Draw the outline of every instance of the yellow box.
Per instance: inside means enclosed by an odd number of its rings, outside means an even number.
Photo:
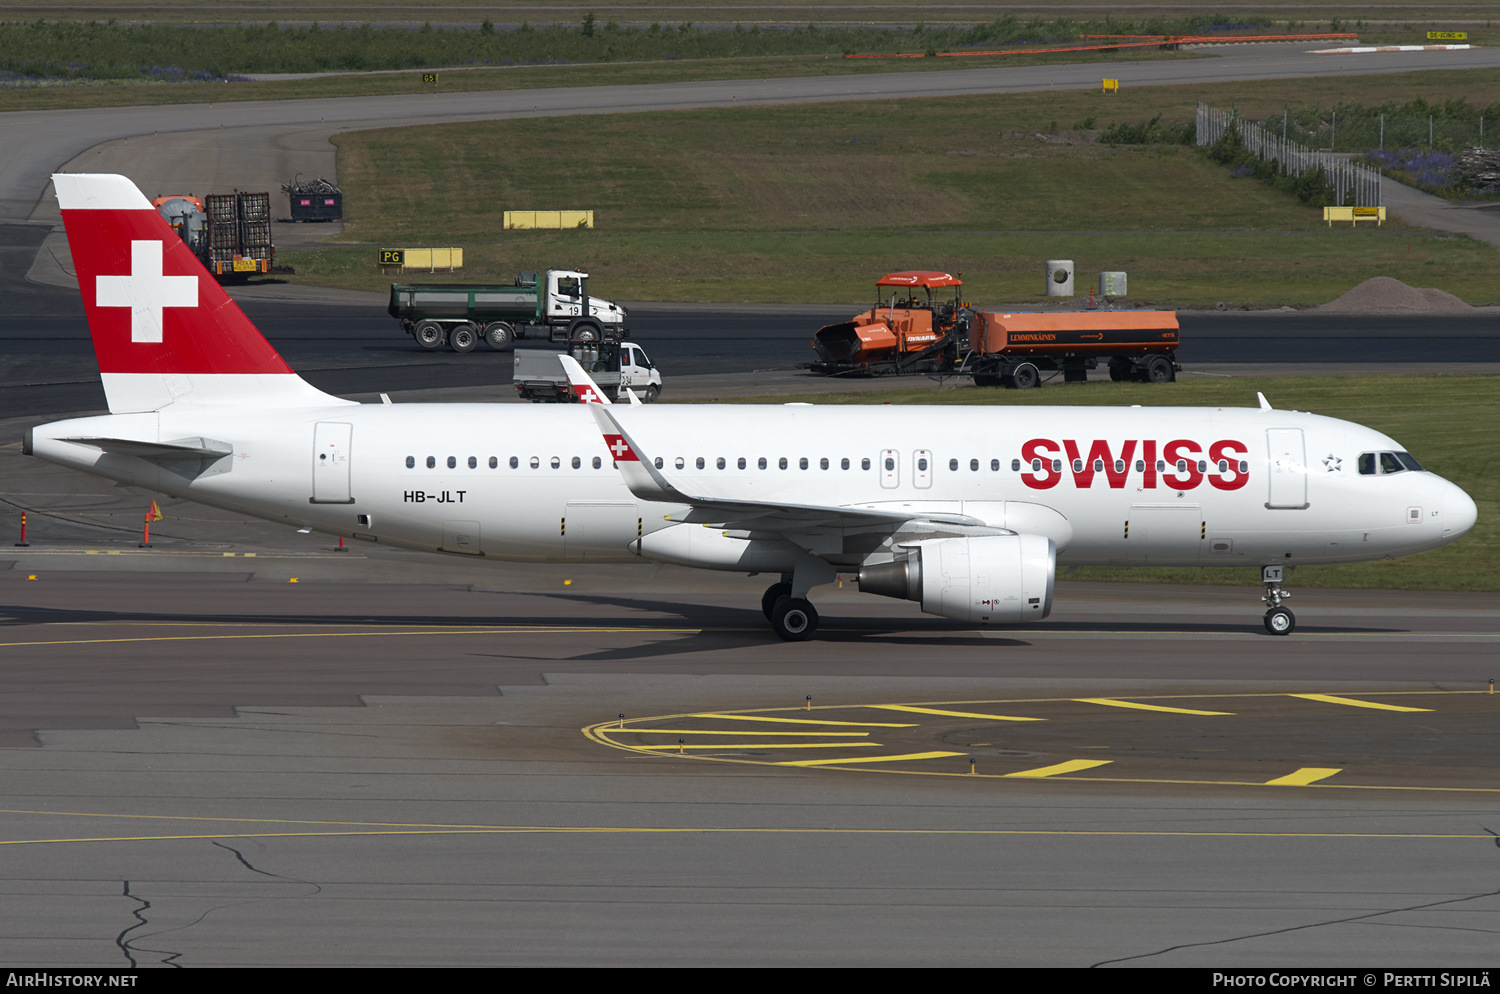
[[[432,273],[438,269],[455,270],[463,266],[463,247],[446,247],[444,248],[410,248],[398,250],[382,250],[382,265],[399,264],[403,271],[412,270],[425,270]],[[395,253],[399,253],[399,257],[391,258]]]
[[[590,210],[562,210],[558,211],[504,211],[504,227],[508,229],[547,229],[594,228],[594,212]]]
[[[1386,207],[1376,207],[1328,206],[1323,208],[1324,220],[1331,226],[1334,221],[1347,221],[1354,225],[1361,221],[1375,221],[1379,227],[1386,218]]]

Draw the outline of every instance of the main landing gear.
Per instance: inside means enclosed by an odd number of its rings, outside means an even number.
[[[1281,636],[1288,635],[1294,630],[1296,622],[1294,614],[1288,609],[1281,605],[1282,600],[1289,598],[1291,594],[1282,586],[1283,574],[1283,565],[1269,565],[1262,568],[1262,583],[1266,589],[1261,599],[1269,606],[1264,618],[1264,624],[1269,634]]]
[[[786,641],[805,641],[811,639],[816,632],[819,622],[818,612],[806,598],[807,591],[814,585],[830,581],[838,575],[828,564],[813,559],[807,568],[799,566],[795,573],[783,573],[780,581],[767,588],[762,599],[762,611],[778,637]]]

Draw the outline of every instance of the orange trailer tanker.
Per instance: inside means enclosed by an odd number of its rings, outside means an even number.
[[[1023,389],[1038,385],[1043,372],[1062,372],[1065,382],[1086,381],[1087,371],[1106,361],[1113,381],[1171,382],[1179,368],[1174,359],[1179,336],[1175,311],[1143,311],[1002,312],[977,310],[961,299],[961,279],[945,272],[912,271],[888,274],[877,282],[877,305],[847,321],[819,329],[811,342],[820,359],[809,368],[829,375],[873,375],[893,373],[935,372],[972,375],[977,385],[1000,385]]]

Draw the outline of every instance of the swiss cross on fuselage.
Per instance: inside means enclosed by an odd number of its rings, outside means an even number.
[[[97,277],[95,303],[98,307],[129,307],[131,311],[131,341],[137,343],[160,343],[163,339],[163,312],[166,307],[198,307],[198,277],[192,275],[176,276],[163,275],[164,244],[158,240],[131,240],[131,273],[127,275],[101,275]]]

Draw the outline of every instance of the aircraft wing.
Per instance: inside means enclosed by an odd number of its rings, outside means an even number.
[[[666,478],[612,414],[600,405],[589,405],[606,443],[629,489],[638,499],[688,506],[688,512],[666,515],[669,521],[778,532],[798,532],[826,528],[885,528],[893,530],[908,522],[919,521],[956,526],[956,530],[981,527],[988,534],[1003,533],[975,517],[960,514],[899,511],[839,506],[828,506],[740,500],[687,494]]]
[[[559,355],[559,360],[569,379],[572,390],[580,402],[587,404],[609,405],[612,403],[572,355],[565,354]]]

